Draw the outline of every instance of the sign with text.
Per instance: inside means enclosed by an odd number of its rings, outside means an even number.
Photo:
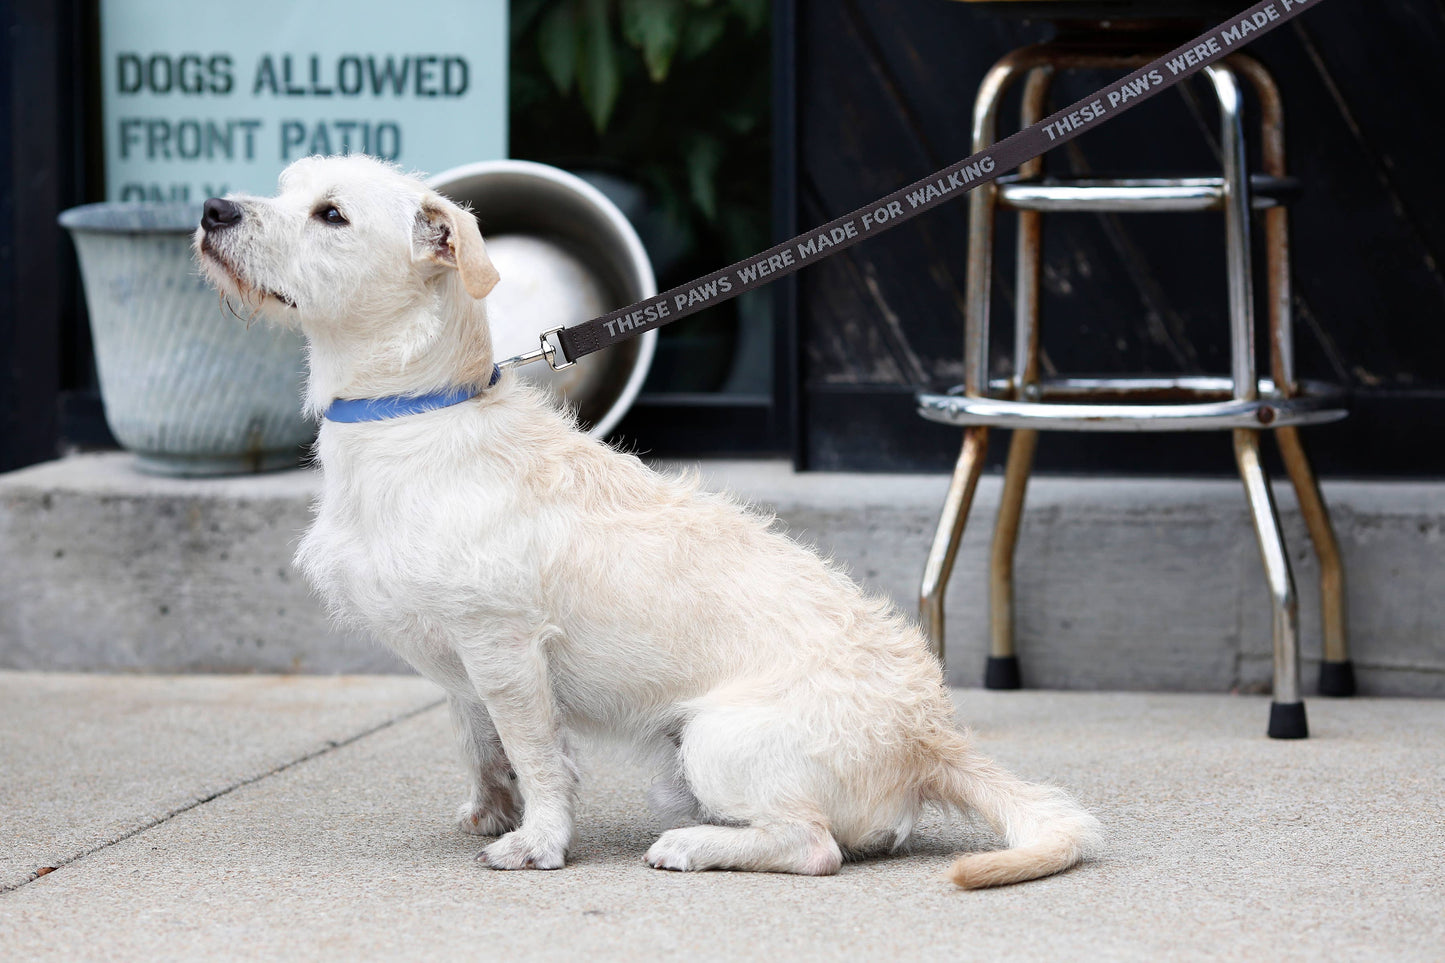
[[[243,5],[176,0],[103,0],[101,7],[102,71],[107,198],[118,201],[195,201],[233,191],[273,194],[278,173],[291,161],[310,154],[365,153],[393,161],[408,169],[433,173],[461,163],[507,156],[507,0],[432,0],[420,5],[390,0],[249,0]]]

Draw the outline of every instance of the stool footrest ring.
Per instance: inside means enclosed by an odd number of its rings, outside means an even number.
[[[1223,211],[1225,206],[1225,183],[1223,177],[1040,179],[1026,179],[1011,175],[997,180],[999,204],[1013,209],[1048,212],[1178,212]],[[1288,200],[1299,189],[1295,179],[1255,174],[1250,177],[1250,202],[1254,209],[1267,209]]]
[[[1181,378],[1050,378],[1025,387],[1025,400],[1011,400],[1012,381],[995,381],[990,384],[990,397],[966,395],[959,386],[942,393],[923,392],[917,395],[918,413],[928,420],[956,426],[980,425],[1018,429],[1117,432],[1223,430],[1239,428],[1263,429],[1328,423],[1347,417],[1340,388],[1316,382],[1301,382],[1297,393],[1285,398],[1267,378],[1259,382],[1257,399],[1234,399],[1231,379],[1219,377],[1189,377]]]

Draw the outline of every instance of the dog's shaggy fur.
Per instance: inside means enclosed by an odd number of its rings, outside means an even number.
[[[981,814],[1007,840],[1008,850],[960,856],[951,872],[960,887],[990,886],[1035,878],[1073,866],[1097,841],[1097,822],[1060,790],[1021,782],[975,752],[959,728],[939,669],[916,626],[735,501],[650,470],[639,461],[582,434],[538,393],[507,373],[472,402],[377,423],[322,423],[317,446],[324,486],[296,561],[337,618],[374,633],[446,690],[472,788],[459,816],[462,830],[496,838],[481,854],[496,869],[562,867],[571,837],[576,774],[567,751],[568,733],[606,733],[665,754],[653,801],[686,826],[664,832],[645,855],[652,867],[833,874],[848,854],[898,846],[928,803]],[[309,344],[308,408],[319,413],[332,399],[408,395],[488,382],[493,360],[482,298],[497,281],[472,216],[380,161],[351,156],[300,160],[283,173],[277,198],[233,197],[235,221],[198,230],[195,247],[207,273],[223,294],[304,332]]]

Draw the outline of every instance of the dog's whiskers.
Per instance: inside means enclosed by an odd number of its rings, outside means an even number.
[[[245,296],[241,294],[242,306],[250,309],[248,315],[243,317],[238,313],[226,294],[222,293],[220,297],[221,304],[238,320],[246,324],[248,330],[253,324],[259,313],[260,305],[253,306],[247,303]]]
[[[224,309],[230,313],[238,320],[245,322],[248,319],[242,318],[230,301],[228,296],[224,292],[220,294],[220,302]]]

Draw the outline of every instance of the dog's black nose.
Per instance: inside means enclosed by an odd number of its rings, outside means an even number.
[[[224,199],[212,197],[206,200],[203,208],[202,227],[209,231],[217,230],[235,224],[241,219],[242,209],[238,204]]]

